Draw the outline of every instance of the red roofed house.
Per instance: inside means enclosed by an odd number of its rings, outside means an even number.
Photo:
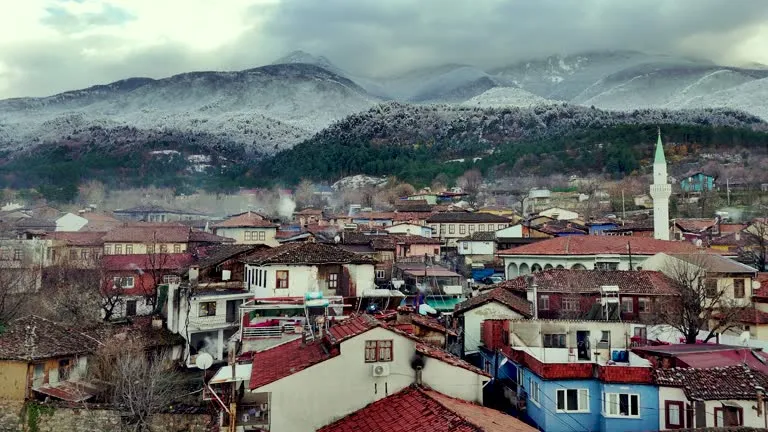
[[[608,236],[567,236],[553,238],[507,250],[500,251],[496,254],[504,261],[506,279],[511,279],[518,276],[553,268],[578,269],[625,270],[642,268],[644,260],[658,253],[693,253],[701,250],[691,243],[667,241],[640,237]]]
[[[487,374],[462,360],[444,351],[425,344],[418,338],[382,323],[368,315],[352,317],[330,327],[323,338],[307,343],[296,340],[254,354],[251,375],[245,387],[251,390],[245,394],[238,412],[248,413],[251,407],[257,407],[245,418],[237,418],[240,426],[244,420],[262,422],[258,426],[271,431],[302,432],[314,431],[358,410],[416,384],[423,384],[442,394],[468,402],[483,403],[483,388],[490,378]]]
[[[339,420],[320,428],[318,432],[356,432],[360,431],[375,432],[420,432],[424,431],[445,432],[474,432],[478,431],[501,432],[534,432],[536,429],[511,416],[496,410],[445,395],[423,387],[411,386],[399,392],[377,401]]]
[[[106,233],[103,238],[104,244],[104,255],[123,255],[161,253],[178,254],[187,252],[191,229],[186,226],[176,223],[125,223],[125,224]]]
[[[279,244],[275,238],[278,225],[267,219],[263,216],[257,213],[249,211],[229,218],[212,226],[213,233],[220,236],[235,239],[236,244],[265,244],[271,246],[276,246]]]

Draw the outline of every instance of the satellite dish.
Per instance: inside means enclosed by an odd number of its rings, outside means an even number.
[[[197,355],[195,360],[195,364],[199,369],[206,370],[212,366],[213,362],[213,358],[210,354],[206,353],[201,353]]]

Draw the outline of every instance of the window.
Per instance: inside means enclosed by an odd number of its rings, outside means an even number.
[[[338,278],[339,274],[337,273],[330,273],[328,279],[328,285],[329,289],[336,289],[338,286]]]
[[[176,253],[181,253],[181,245],[179,244],[174,244],[173,247],[173,252]]]
[[[529,376],[529,389],[530,399],[535,403],[538,405],[540,402],[540,387],[539,383],[535,381],[531,378]]]
[[[610,345],[610,331],[601,331],[601,338],[599,342],[602,343],[604,343]]]
[[[621,312],[624,313],[632,313],[633,311],[633,299],[631,298],[622,298],[621,301]]]
[[[596,262],[594,267],[596,270],[613,271],[618,270],[618,263],[616,262]]]
[[[276,271],[276,288],[281,289],[285,289],[289,288],[289,272],[287,271]]]
[[[494,225],[492,224],[488,224],[488,231],[494,231]]]
[[[684,426],[683,416],[684,410],[684,402],[680,401],[665,401],[665,427],[668,429],[682,429]]]
[[[80,256],[82,260],[87,260],[88,258],[88,251],[84,249],[85,250],[81,250]]]
[[[133,254],[133,245],[131,244],[127,244],[125,247],[125,253],[131,255],[129,254]]]
[[[743,426],[743,408],[731,406],[726,405],[726,406],[714,408],[715,427]]]
[[[578,298],[574,298],[570,297],[572,298],[563,298],[562,301],[562,306],[563,310],[568,311],[578,311],[580,308],[580,303]]]
[[[59,381],[65,381],[69,379],[72,366],[72,362],[68,359],[63,359],[58,362],[59,364],[58,369]]]
[[[641,313],[651,313],[652,309],[651,306],[651,300],[648,298],[639,298],[638,301],[638,312]]]
[[[104,247],[104,251],[105,255],[111,255],[111,245],[105,245]]]
[[[557,412],[589,412],[589,393],[588,389],[558,389],[556,395]]]
[[[712,298],[716,297],[718,292],[717,284],[717,280],[715,279],[706,279],[704,282],[705,289],[705,293],[707,297]]]
[[[126,316],[131,317],[131,316],[135,316],[137,313],[137,301],[135,300],[128,300],[126,303]]]
[[[745,294],[745,283],[744,279],[734,279],[734,297],[737,298],[744,298]]]
[[[365,363],[378,362],[391,362],[393,358],[393,340],[369,340],[365,342]]]
[[[469,224],[468,226],[468,230],[469,234],[470,234],[474,233],[475,229],[475,225],[473,224]]]
[[[161,244],[160,247],[160,253],[167,253],[168,251],[168,246],[165,244]]]
[[[376,272],[376,279],[384,279],[385,277],[385,270],[381,270],[377,269]]]
[[[521,386],[523,385],[524,381],[524,371],[522,367],[517,367],[517,384]]]
[[[134,288],[134,279],[133,275],[128,277],[114,277],[113,280],[114,285],[119,288],[128,289]]]
[[[164,285],[165,284],[180,284],[181,280],[180,281],[180,276],[174,275],[164,275],[162,280]]]
[[[547,295],[540,295],[538,304],[539,310],[549,310],[549,296]]]
[[[20,248],[15,248],[14,251],[13,259],[17,261],[21,261],[23,258],[23,250]]]
[[[462,249],[466,251],[469,250],[469,242],[467,241],[463,241],[462,243],[461,241],[462,247]]]
[[[484,232],[485,230],[485,225],[481,224],[479,224],[478,227],[478,231],[480,232]]]
[[[545,348],[566,348],[566,334],[544,334],[543,343]]]
[[[114,247],[115,255],[121,255],[122,253],[122,245],[120,244],[116,244]]]
[[[464,224],[459,224],[459,234],[466,234],[466,225]]]
[[[74,250],[70,250],[70,259],[72,260],[76,260],[77,258],[77,251],[73,249]]]
[[[450,224],[449,227],[449,234],[455,234],[455,224]]]
[[[639,394],[611,393],[606,393],[604,399],[604,410],[606,416],[623,417],[639,417]]]
[[[199,305],[199,317],[208,317],[216,315],[216,302],[201,302]]]
[[[148,244],[146,247],[147,253],[152,254],[156,253],[155,252],[155,245],[153,244]]]
[[[498,224],[497,227],[498,230],[504,229],[505,225],[503,224]]]

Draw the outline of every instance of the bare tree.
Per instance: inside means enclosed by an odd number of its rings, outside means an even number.
[[[0,260],[0,324],[5,323],[17,317],[24,312],[25,307],[29,302],[31,295],[37,288],[39,279],[39,269],[35,266],[28,266],[21,261],[4,260]]]
[[[315,201],[314,186],[312,182],[308,180],[304,179],[297,186],[294,193],[294,197],[299,208],[303,208],[314,205]]]
[[[49,317],[55,321],[81,324],[86,322],[99,320],[100,312],[102,304],[100,290],[104,276],[101,257],[91,255],[88,259],[75,261],[69,260],[61,260],[48,268],[44,269],[42,286],[40,294],[40,302],[48,312]]]
[[[730,296],[730,287],[722,284],[708,272],[705,258],[694,257],[686,261],[674,257],[666,263],[663,272],[673,280],[676,293],[675,299],[658,305],[654,318],[657,323],[669,325],[684,335],[686,343],[691,344],[696,343],[700,331],[705,330],[709,332],[703,341],[707,342],[719,333],[723,333],[738,326],[740,317],[747,307]]]
[[[478,169],[473,169],[466,172],[460,177],[457,180],[457,185],[462,188],[464,192],[468,195],[468,202],[474,207],[477,203],[478,194],[483,181],[482,173]]]
[[[168,352],[152,353],[145,352],[143,345],[135,341],[127,340],[120,344],[106,344],[97,354],[91,363],[89,372],[92,378],[110,384],[110,390],[105,396],[108,401],[127,413],[127,423],[136,431],[149,431],[152,417],[177,400],[183,388],[183,381],[179,373],[172,369],[173,365]]]
[[[742,240],[743,245],[739,246],[738,250],[739,260],[754,267],[759,271],[765,271],[768,263],[768,224],[765,219],[755,219],[750,225],[741,232]]]

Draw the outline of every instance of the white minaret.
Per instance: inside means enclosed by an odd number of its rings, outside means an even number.
[[[669,199],[671,195],[671,186],[668,182],[667,167],[661,139],[661,134],[659,129],[655,153],[653,168],[653,183],[650,188],[650,194],[653,200],[654,210],[654,239],[669,240]]]

